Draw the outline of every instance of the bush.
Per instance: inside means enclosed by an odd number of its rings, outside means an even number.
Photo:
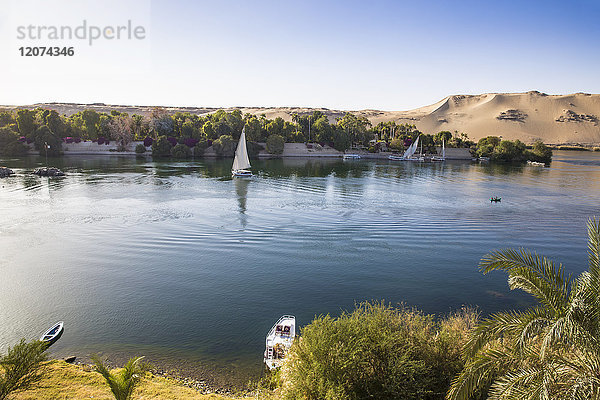
[[[205,150],[212,145],[212,141],[205,139],[201,139],[194,147],[194,156],[201,156],[203,155]]]
[[[144,144],[140,143],[141,144],[136,145],[135,149],[135,153],[140,154],[142,154],[146,152],[146,148]]]
[[[302,338],[294,343],[288,355],[287,361],[281,368],[278,379],[283,399],[364,399],[368,398],[387,399],[443,399],[453,378],[464,366],[460,348],[466,342],[468,333],[478,320],[476,313],[466,310],[437,321],[433,317],[405,307],[393,308],[382,303],[365,303],[359,304],[353,313],[343,313],[337,320],[327,315],[318,317],[302,330]]]
[[[25,390],[34,383],[39,380],[41,376],[40,372],[42,367],[42,363],[47,360],[47,356],[46,352],[47,344],[39,341],[28,343],[23,338],[18,344],[9,349],[5,356],[0,357],[0,399],[5,399],[13,392]]]
[[[250,158],[257,158],[260,151],[265,150],[264,146],[261,145],[255,142],[249,141],[247,143],[247,149],[249,157]]]
[[[33,140],[35,147],[39,152],[40,155],[46,155],[46,151],[49,156],[59,156],[62,152],[62,140],[52,133],[46,125],[41,125],[33,134]],[[51,147],[48,149],[45,148],[46,144]]]
[[[170,156],[171,152],[171,144],[168,140],[166,136],[162,135],[164,136],[159,136],[157,140],[153,142],[152,147],[152,157],[163,157]]]
[[[267,151],[271,154],[282,154],[283,152],[285,143],[283,137],[279,135],[270,135],[267,139],[266,143],[266,147]]]
[[[550,163],[552,159],[553,154],[552,149],[547,146],[541,141],[537,140],[534,144],[531,151],[527,151],[527,158],[532,161],[534,161],[546,163]]]
[[[5,146],[2,152],[0,152],[2,154],[8,156],[21,156],[26,155],[29,149],[29,147],[24,144],[23,143],[18,141],[14,141]]]
[[[213,148],[218,156],[223,157],[233,157],[236,149],[236,143],[231,135],[223,135],[216,139],[213,143]]]
[[[192,150],[187,145],[183,144],[178,144],[172,148],[171,151],[171,156],[175,158],[188,158],[192,156]]]

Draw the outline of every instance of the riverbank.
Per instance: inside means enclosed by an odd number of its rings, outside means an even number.
[[[386,159],[394,153],[388,152],[371,153],[363,150],[349,150],[345,152],[338,151],[328,145],[322,146],[315,143],[285,143],[283,153],[279,155],[270,154],[265,150],[261,150],[258,155],[258,158],[266,159],[273,158],[311,157],[324,158],[342,158],[344,154],[359,154],[361,158],[370,159]],[[62,145],[63,155],[119,155],[134,156],[139,155],[134,150],[139,144],[143,144],[143,141],[137,141],[130,143],[127,151],[118,151],[118,145],[114,142],[107,144],[100,144],[90,141],[84,141],[77,143],[66,143]],[[467,148],[446,148],[446,160],[471,160],[472,156]],[[217,158],[217,154],[211,145],[204,152],[202,157],[211,158]],[[30,155],[36,155],[40,153],[31,146],[29,152]],[[152,149],[149,145],[143,155],[151,155]],[[264,148],[266,148],[265,143],[258,143]],[[441,153],[441,149],[437,150]]]
[[[29,390],[16,394],[12,399],[19,400],[43,400],[91,398],[95,399],[108,400],[114,399],[108,386],[100,375],[94,371],[91,365],[85,364],[69,364],[63,361],[55,360],[46,363],[41,380]],[[191,382],[167,376],[163,376],[152,373],[148,373],[142,380],[139,386],[135,391],[135,398],[152,399],[183,399],[206,400],[229,400],[236,397],[231,394],[221,394],[211,393],[209,389],[195,387]]]

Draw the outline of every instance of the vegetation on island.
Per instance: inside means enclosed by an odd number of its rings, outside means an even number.
[[[529,150],[526,145],[517,139],[516,141],[503,140],[499,137],[493,136],[488,136],[479,140],[477,144],[476,153],[477,157],[488,157],[493,160],[497,161],[512,162],[537,161],[536,162],[550,163],[552,156],[552,149],[545,145],[542,141],[537,140]]]

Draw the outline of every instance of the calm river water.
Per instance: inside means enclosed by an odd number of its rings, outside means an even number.
[[[381,299],[394,303],[404,302],[430,313],[446,313],[466,305],[477,305],[484,314],[533,304],[527,296],[509,291],[503,272],[484,276],[477,270],[480,258],[494,248],[525,246],[563,262],[569,272],[577,273],[586,268],[586,220],[600,213],[600,154],[588,152],[557,152],[550,168],[447,162],[442,164],[304,159],[254,161],[256,176],[250,180],[232,180],[229,173],[231,161],[157,162],[145,158],[91,156],[87,159],[71,156],[51,162],[68,173],[65,178],[40,178],[29,173],[44,159],[0,160],[17,174],[0,182],[0,353],[22,337],[35,338],[55,321],[65,320],[65,334],[52,348],[54,357],[102,352],[107,355],[145,355],[152,361],[177,360],[191,368],[209,368],[235,377],[260,374],[265,333],[282,313],[294,313],[300,326],[308,324],[315,315],[350,310],[358,300]],[[490,196],[502,196],[502,203],[490,204]]]

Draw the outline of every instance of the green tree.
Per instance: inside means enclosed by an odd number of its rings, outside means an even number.
[[[135,153],[138,154],[144,154],[146,151],[146,147],[141,143],[140,143],[136,145],[135,149]]]
[[[49,156],[57,156],[61,155],[62,151],[62,140],[53,133],[46,125],[42,125],[34,132],[33,137],[35,148],[38,150],[40,155],[46,155],[46,151]]]
[[[157,138],[157,139],[153,141],[152,148],[152,157],[165,157],[170,156],[171,152],[171,143],[168,141],[166,136],[162,135]]]
[[[492,252],[483,258],[480,265],[484,274],[498,269],[507,272],[510,290],[519,289],[531,294],[539,304],[526,310],[497,313],[482,321],[473,332],[464,349],[467,364],[453,383],[447,399],[469,399],[472,393],[491,384],[489,395],[491,399],[600,399],[600,393],[600,291],[600,224],[594,219],[588,222],[588,251],[589,269],[575,278],[566,274],[564,267],[542,256],[523,249],[511,249]]]
[[[531,151],[527,153],[527,158],[533,161],[541,162],[546,163],[550,163],[552,159],[553,154],[552,149],[545,145],[541,140],[534,141],[534,143]]]
[[[7,354],[0,358],[0,400],[4,400],[12,393],[19,391],[23,391],[29,388],[41,378],[41,373],[43,369],[43,363],[48,357],[46,353],[47,344],[39,341],[27,342],[23,338],[18,344],[8,350]]]
[[[266,147],[267,151],[271,154],[282,154],[284,150],[284,147],[285,143],[282,136],[278,135],[270,135],[267,139],[266,143]]]
[[[35,115],[36,115],[35,111],[31,110],[22,109],[17,111],[17,116],[16,120],[19,132],[22,136],[26,136],[28,137],[32,135],[37,127],[35,123]]]
[[[92,358],[97,372],[101,374],[110,388],[115,400],[127,400],[131,398],[135,388],[143,376],[150,367],[142,362],[143,357],[131,358],[124,366],[121,370],[115,372],[111,372],[102,360],[97,355],[93,355]]]
[[[209,120],[204,123],[202,127],[202,131],[204,135],[205,136],[209,139],[215,139],[219,136],[216,135],[213,123]]]
[[[181,159],[188,158],[192,156],[192,151],[187,145],[183,144],[178,144],[172,148],[171,151],[171,155],[172,157]]]
[[[90,110],[88,109],[81,112],[81,118],[83,122],[83,127],[87,136],[87,138],[92,139],[97,139],[99,135],[99,131],[100,115],[94,110]]]
[[[210,147],[209,142],[207,139],[201,139],[194,147],[194,152],[193,150],[194,155],[199,157],[203,155],[205,150],[209,147]]]
[[[235,141],[231,135],[223,135],[216,139],[213,143],[213,147],[218,157],[233,157],[236,149],[236,145],[237,145]]]
[[[450,131],[439,131],[434,137],[435,144],[440,145],[441,145],[443,141],[445,144],[448,144],[453,135]]]

